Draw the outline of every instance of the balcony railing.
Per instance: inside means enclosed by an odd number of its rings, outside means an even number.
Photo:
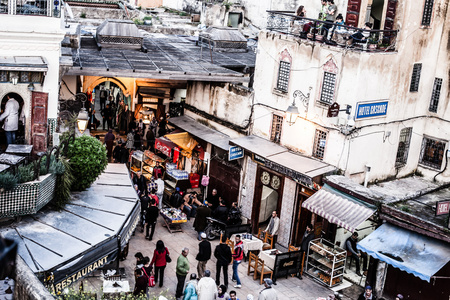
[[[267,21],[267,30],[274,31],[293,36],[303,39],[307,39],[316,42],[325,43],[333,46],[356,49],[362,51],[378,52],[395,51],[398,30],[381,30],[371,29],[371,30],[342,25],[324,21],[295,16],[294,12],[282,11],[267,11],[269,15]]]
[[[62,1],[60,0],[36,0],[31,1],[21,0],[0,0],[0,14],[25,15],[47,16],[54,17],[60,17]]]

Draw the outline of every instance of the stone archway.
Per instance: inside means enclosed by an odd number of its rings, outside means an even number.
[[[84,91],[85,93],[90,92],[92,92],[95,87],[104,82],[109,81],[114,83],[120,87],[124,95],[130,95],[132,94],[130,90],[128,89],[126,85],[119,80],[115,78],[107,77],[99,77],[90,83],[90,85],[86,87],[84,87]]]

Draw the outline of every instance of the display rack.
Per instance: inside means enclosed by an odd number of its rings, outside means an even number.
[[[321,238],[311,241],[309,246],[306,264],[308,274],[321,283],[327,286],[332,287],[342,283],[346,261],[346,250],[343,249],[324,239]]]
[[[143,162],[142,171],[147,180],[151,180],[151,178],[153,173],[153,169],[155,166],[157,161],[158,162],[163,163],[164,161],[163,159],[152,152],[147,150],[143,152]]]
[[[143,168],[143,152],[139,150],[136,150],[132,152],[130,164],[130,169],[133,173],[142,172]]]
[[[169,174],[169,172],[165,172],[164,176],[165,190],[164,188],[165,199],[170,199],[170,197],[177,187],[179,187],[181,191],[186,191],[189,187],[190,189],[190,183],[189,179],[178,179]]]

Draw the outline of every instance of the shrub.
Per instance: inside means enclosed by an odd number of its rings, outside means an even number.
[[[0,188],[2,188],[7,191],[14,189],[17,186],[18,182],[18,178],[10,173],[4,173],[0,174]]]
[[[54,164],[53,172],[57,175],[56,182],[55,196],[53,200],[53,204],[55,204],[58,209],[62,208],[69,202],[71,193],[70,194],[71,187],[73,183],[74,178],[71,171],[70,166],[69,160],[68,160],[63,157],[61,157],[59,161]]]
[[[137,25],[143,25],[144,23],[144,21],[137,18],[133,19],[133,22]]]
[[[89,136],[82,136],[76,138],[73,142],[69,144],[68,157],[70,164],[70,168],[74,177],[74,180],[71,189],[77,191],[85,190],[87,188],[93,183],[101,172],[106,168],[107,162],[106,148],[102,145],[100,141],[93,137]]]
[[[18,183],[23,183],[31,181],[35,180],[34,179],[34,164],[30,163],[31,164],[20,166],[19,165],[17,175]]]
[[[146,16],[142,19],[145,20],[152,20],[152,16]]]
[[[84,12],[80,14],[80,18],[86,18],[86,12],[85,14]]]

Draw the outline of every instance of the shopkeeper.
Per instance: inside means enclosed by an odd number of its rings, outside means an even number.
[[[152,174],[155,179],[159,178],[163,178],[164,172],[165,171],[163,167],[161,166],[159,161],[156,161],[156,164],[154,168],[153,167],[153,172]]]

